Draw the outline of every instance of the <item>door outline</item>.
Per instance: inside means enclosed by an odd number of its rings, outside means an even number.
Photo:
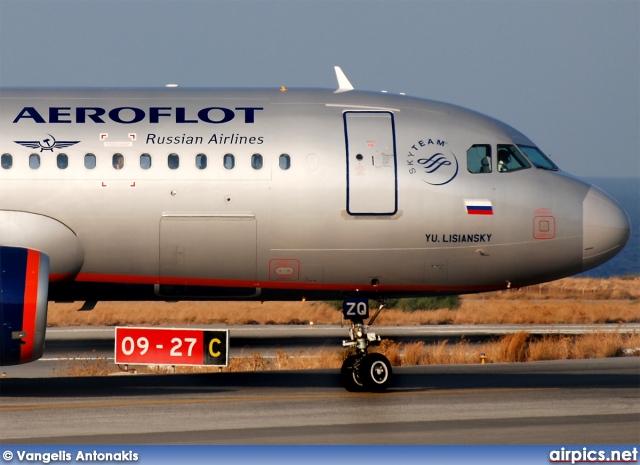
[[[395,123],[394,114],[389,111],[344,111],[343,117],[345,136],[346,166],[346,212],[352,216],[394,216],[398,211],[398,196],[397,155],[395,133]],[[374,118],[378,118],[382,115],[388,116],[389,123],[387,136],[389,136],[392,149],[393,171],[392,175],[393,189],[393,206],[391,210],[381,208],[382,211],[377,211],[373,208],[368,211],[353,211],[358,209],[353,207],[352,203],[357,198],[356,195],[364,195],[359,190],[357,186],[353,186],[351,180],[353,168],[351,158],[349,131],[349,115],[356,115],[360,117],[365,117],[370,114]],[[380,134],[371,133],[371,138],[376,139]],[[385,181],[391,181],[390,175],[385,175]],[[356,119],[352,119],[352,124]],[[390,154],[384,154],[385,157]],[[391,193],[391,189],[387,190]]]

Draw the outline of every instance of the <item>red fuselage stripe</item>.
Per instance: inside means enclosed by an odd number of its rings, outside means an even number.
[[[424,291],[429,292],[451,292],[455,293],[496,290],[502,288],[495,286],[467,286],[463,287],[419,285],[383,285],[357,284],[319,283],[305,283],[281,281],[258,281],[194,278],[161,277],[105,274],[81,273],[75,278],[75,282],[84,282],[122,284],[153,284],[216,287],[223,287],[275,289],[305,290],[312,291],[316,290],[358,292],[358,291],[383,292],[401,291],[414,292]]]
[[[27,334],[23,341],[26,343],[20,347],[20,361],[23,363],[32,361],[33,352],[35,337],[37,307],[39,275],[40,252],[32,250],[28,250],[27,259],[27,264],[25,276],[24,306],[23,315],[23,325],[22,330]]]

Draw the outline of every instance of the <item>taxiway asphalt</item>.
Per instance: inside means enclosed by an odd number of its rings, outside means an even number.
[[[389,391],[381,394],[348,393],[341,387],[338,370],[201,374],[189,375],[139,375],[79,378],[7,378],[0,380],[0,443],[7,444],[564,444],[634,444],[640,442],[640,357],[562,361],[506,364],[431,366],[395,368],[395,383]]]

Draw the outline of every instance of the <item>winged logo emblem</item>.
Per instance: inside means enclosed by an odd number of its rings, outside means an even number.
[[[46,138],[40,141],[13,141],[16,143],[25,147],[36,149],[40,148],[40,152],[47,150],[53,152],[54,149],[61,149],[72,146],[80,142],[81,141],[58,141],[50,134],[48,134],[50,138]]]

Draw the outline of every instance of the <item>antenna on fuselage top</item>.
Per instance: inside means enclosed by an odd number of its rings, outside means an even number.
[[[338,84],[338,89],[333,93],[338,93],[347,92],[355,89],[354,88],[342,70],[338,65],[334,67]]]

